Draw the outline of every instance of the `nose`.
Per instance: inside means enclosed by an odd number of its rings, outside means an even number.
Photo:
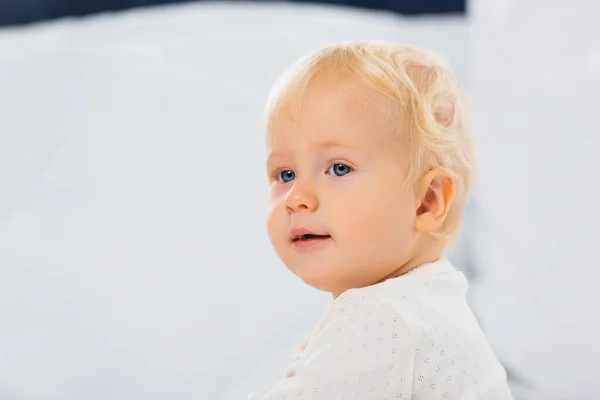
[[[313,212],[319,207],[319,201],[313,188],[307,183],[297,180],[287,194],[285,201],[286,208],[290,212],[306,211]]]

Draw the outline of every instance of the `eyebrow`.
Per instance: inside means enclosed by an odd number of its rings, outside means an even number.
[[[318,150],[328,150],[334,148],[342,148],[347,149],[353,151],[358,151],[358,149],[354,147],[345,145],[342,144],[333,140],[325,140],[327,141],[318,142],[310,146],[311,149]],[[275,151],[270,153],[267,159],[267,162],[273,158],[275,158],[289,152],[289,150],[284,150],[282,151]]]
[[[342,144],[333,140],[326,140],[328,141],[319,142],[315,144],[312,145],[311,148],[322,149],[328,149],[332,148],[339,147],[352,150],[357,150],[356,148]]]

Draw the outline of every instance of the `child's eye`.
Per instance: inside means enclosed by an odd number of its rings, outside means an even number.
[[[342,163],[335,163],[329,168],[328,173],[337,176],[342,176],[346,175],[352,171],[352,167]]]
[[[295,172],[290,170],[285,170],[281,172],[280,172],[278,176],[278,179],[283,182],[286,183],[292,181],[294,178],[295,180]]]

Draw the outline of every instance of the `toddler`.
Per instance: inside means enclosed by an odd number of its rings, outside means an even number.
[[[266,112],[267,167],[270,184],[269,238],[279,256],[290,271],[314,288],[332,293],[333,301],[281,381],[263,396],[250,396],[258,400],[287,400],[498,399],[511,399],[505,370],[496,358],[466,301],[467,280],[443,255],[455,237],[475,171],[475,157],[464,94],[445,64],[429,53],[411,46],[380,42],[346,42],[321,49],[296,62],[276,83],[268,100]]]

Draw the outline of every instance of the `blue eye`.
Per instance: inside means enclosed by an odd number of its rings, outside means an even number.
[[[285,183],[292,181],[295,177],[295,173],[293,171],[289,170],[285,170],[280,173],[278,177],[279,180]]]
[[[351,167],[345,164],[341,163],[336,163],[330,167],[328,173],[337,176],[342,176],[346,175],[352,171]]]

